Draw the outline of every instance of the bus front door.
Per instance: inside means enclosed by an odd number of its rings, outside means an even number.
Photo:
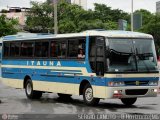
[[[91,37],[90,40],[91,38],[90,43],[90,54],[89,56],[90,64],[92,71],[96,73],[97,76],[102,76],[104,75],[105,67],[105,53],[104,55],[105,51],[105,41],[104,37]]]

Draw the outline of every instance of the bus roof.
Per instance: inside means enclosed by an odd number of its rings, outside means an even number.
[[[19,33],[15,35],[11,35],[3,37],[3,41],[20,40],[26,40],[26,39],[28,40],[43,39],[61,38],[68,38],[77,37],[94,36],[102,36],[114,38],[150,38],[152,39],[153,37],[151,35],[137,32],[125,31],[114,30],[110,31],[106,30],[88,30],[83,32],[77,33],[61,34],[53,35],[55,34],[45,34],[41,33],[37,34],[33,33]]]

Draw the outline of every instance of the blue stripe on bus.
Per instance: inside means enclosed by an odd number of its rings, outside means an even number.
[[[2,65],[13,65],[17,66],[18,69],[18,66],[24,65],[25,66],[34,66],[36,69],[36,65],[37,67],[40,66],[46,66],[57,67],[58,62],[60,62],[61,66],[60,65],[61,69],[63,67],[75,67],[76,65],[76,68],[82,67],[86,68],[86,69],[88,73],[92,73],[92,70],[91,69],[88,61],[83,61],[71,60],[73,61],[65,60],[58,60],[60,61],[56,60],[43,60],[45,61],[41,60],[33,60],[34,61],[33,65],[31,62],[33,61],[31,60],[28,60],[28,63],[27,60],[3,60],[2,63]],[[37,62],[40,62],[40,65],[37,65]],[[50,65],[50,62],[53,62],[53,65]],[[76,71],[79,72],[78,70],[74,70],[76,73]],[[46,61],[47,63],[47,64],[45,63]]]
[[[82,71],[80,70],[67,70],[63,69],[65,70],[53,69],[37,69],[23,68],[5,68],[3,67],[2,69],[3,73],[9,72],[14,74],[15,72],[15,74],[18,73],[35,74],[35,73],[38,74],[43,74],[41,73],[46,74],[60,74],[58,73],[65,74],[81,74],[82,76]]]
[[[45,73],[41,74],[40,73],[38,74],[27,74],[28,75],[30,76],[32,80],[40,81],[51,82],[68,83],[76,84],[80,84],[82,80],[85,80],[83,79],[90,81],[91,85],[104,86],[108,86],[108,82],[113,81],[148,81],[146,80],[151,81],[158,81],[158,77],[152,77],[146,78],[148,77],[138,78],[110,78],[96,77],[80,76],[72,76],[64,75],[44,74]],[[4,78],[17,79],[24,80],[24,76],[26,76],[26,75],[26,73],[6,73],[4,72],[2,77]]]
[[[57,66],[58,62],[62,63],[61,64],[61,66],[66,67],[64,66],[69,67],[76,67],[74,66],[78,67],[78,66],[82,67],[86,67],[87,62],[83,61],[79,61],[75,59],[75,60],[70,61],[72,60],[27,60],[29,61],[25,60],[3,60],[2,63],[4,65],[19,65],[34,66]],[[40,63],[40,65],[36,65],[38,64]],[[53,65],[50,64],[53,63]]]

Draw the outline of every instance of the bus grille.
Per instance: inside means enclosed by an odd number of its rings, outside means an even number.
[[[139,86],[148,85],[149,81],[138,81],[138,84],[136,84],[136,81],[124,81],[125,85],[132,86]]]
[[[148,91],[148,89],[129,89],[125,90],[126,95],[145,95]]]

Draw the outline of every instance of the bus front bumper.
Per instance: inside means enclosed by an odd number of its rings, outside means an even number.
[[[126,86],[122,87],[106,87],[106,98],[128,98],[143,97],[156,97],[158,92],[158,86],[131,86],[125,87]]]

